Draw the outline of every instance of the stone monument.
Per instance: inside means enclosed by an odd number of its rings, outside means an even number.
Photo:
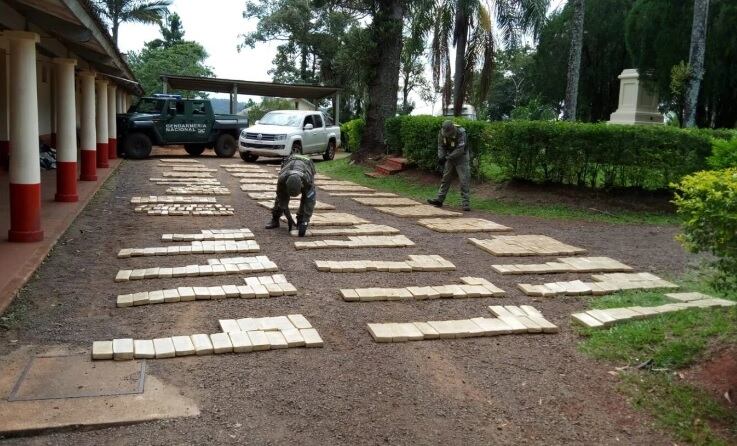
[[[658,98],[650,91],[645,87],[644,82],[639,79],[639,72],[635,69],[625,69],[618,77],[620,81],[619,102],[618,109],[611,115],[609,123],[616,124],[653,125],[664,124],[664,119],[663,114],[658,111]]]

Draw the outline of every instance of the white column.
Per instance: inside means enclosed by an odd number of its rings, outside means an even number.
[[[8,237],[10,242],[35,242],[43,239],[43,232],[41,228],[41,193],[38,137],[39,137],[37,80],[36,71],[36,45],[40,40],[38,34],[24,31],[5,31],[1,34],[9,41],[9,101],[10,105],[9,122],[9,138],[12,151],[9,168],[10,213],[11,221]]]
[[[56,109],[57,188],[56,201],[67,202],[78,202],[77,187],[77,148],[76,125],[76,107],[74,71],[76,63],[76,59],[54,58],[56,84],[55,82],[56,95],[55,99]]]
[[[83,71],[79,73],[80,81],[80,101],[81,105],[80,109],[80,152],[81,170],[80,181],[96,181],[96,159],[97,155],[96,151],[95,98],[95,73],[90,71]]]
[[[97,168],[105,168],[109,167],[108,158],[108,113],[107,102],[108,96],[107,92],[108,82],[106,79],[97,79],[95,91],[96,104],[95,111],[97,150]]]
[[[108,159],[117,159],[117,137],[116,120],[117,114],[116,110],[117,102],[117,86],[111,83],[108,87],[107,91],[108,129]]]
[[[8,108],[8,99],[7,52],[2,48],[0,48],[0,169],[4,168],[8,164],[9,146]]]

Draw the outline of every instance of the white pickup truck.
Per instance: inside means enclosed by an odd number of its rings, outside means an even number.
[[[248,162],[253,162],[261,156],[268,157],[286,157],[293,153],[298,153],[307,155],[322,154],[324,160],[330,160],[334,158],[336,149],[341,143],[339,126],[334,125],[331,118],[318,111],[280,110],[270,112],[266,114],[252,126],[242,130],[239,139],[239,152],[242,159]]]

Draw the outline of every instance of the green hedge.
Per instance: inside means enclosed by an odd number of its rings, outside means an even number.
[[[679,214],[684,217],[683,233],[679,238],[686,248],[694,252],[709,252],[718,258],[716,265],[720,273],[715,284],[717,288],[728,290],[737,290],[737,168],[700,172],[686,177],[677,185],[674,202],[677,206]]]
[[[385,139],[391,152],[400,152],[407,158],[417,164],[420,168],[434,170],[437,166],[437,136],[445,117],[421,116],[401,116],[388,119],[385,125]],[[468,141],[471,147],[472,163],[472,170],[474,175],[478,175],[478,160],[482,154],[488,152],[488,137],[486,133],[489,126],[487,122],[455,118],[454,121],[466,129]]]
[[[341,124],[342,143],[343,149],[347,152],[355,152],[359,149],[364,126],[364,120],[359,118]]]
[[[728,140],[718,139],[713,139],[713,144],[712,155],[708,158],[708,162],[711,167],[715,169],[721,169],[737,167],[737,135],[733,138]]]
[[[458,123],[467,129],[473,156],[473,171],[478,174],[479,163],[493,163],[498,165],[507,177],[542,182],[580,185],[597,188],[634,187],[649,189],[663,189],[684,176],[706,167],[706,157],[711,153],[711,139],[705,132],[684,130],[663,126],[632,126],[541,121],[513,121],[490,123],[457,119]],[[426,169],[434,169],[436,164],[436,136],[444,117],[410,116],[389,119],[386,128],[386,139],[392,150],[400,150],[409,159]]]

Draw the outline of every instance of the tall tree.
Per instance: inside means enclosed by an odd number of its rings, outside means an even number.
[[[204,48],[197,42],[185,40],[181,20],[176,13],[168,17],[166,26],[160,24],[160,29],[163,39],[157,39],[145,43],[141,51],[128,53],[128,60],[132,70],[141,83],[143,90],[149,94],[160,90],[161,85],[160,74],[172,74],[196,76],[213,76],[212,69],[205,64],[208,55]],[[199,96],[203,98],[207,95],[201,92],[173,91],[170,93],[179,93],[187,97]]]
[[[401,104],[399,108],[399,114],[410,114],[415,105],[409,99],[410,92],[416,91],[422,98],[432,94],[430,87],[424,75],[425,66],[424,62],[426,29],[430,26],[432,18],[430,8],[420,7],[415,3],[414,8],[407,14],[410,18],[406,23],[404,34],[404,42],[401,54],[400,77],[400,92]]]
[[[682,103],[672,90],[672,75],[674,68],[684,62],[692,72],[689,60],[695,5],[693,1],[652,0],[636,0],[628,15],[626,23],[626,41],[632,64],[640,71],[641,75],[652,81],[658,93],[665,110],[680,113]],[[703,75],[695,109],[695,123],[701,127],[724,127],[733,128],[737,123],[737,35],[734,31],[737,20],[737,1],[710,1],[708,8],[708,31],[706,39],[703,69]],[[684,87],[683,104],[686,99]],[[593,17],[587,13],[588,18]]]
[[[175,44],[180,43],[184,40],[184,32],[181,19],[177,13],[174,13],[166,16],[165,23],[160,23],[159,26],[163,39],[156,39],[146,44],[149,48],[163,47],[168,48]]]
[[[244,17],[258,19],[255,31],[243,34],[239,48],[252,47],[261,42],[280,42],[269,73],[274,81],[286,83],[317,83],[342,87],[340,110],[342,117],[349,119],[361,111],[366,88],[365,67],[362,62],[368,37],[351,11],[314,5],[311,0],[253,0],[246,3]],[[326,101],[318,105],[327,105]]]
[[[625,43],[625,23],[629,12],[636,0],[598,0],[585,2],[585,17],[576,113],[577,120],[590,122],[607,121],[618,106],[619,84],[618,76],[624,68],[631,68],[632,64]],[[529,72],[531,87],[530,96],[538,96],[547,105],[554,107],[559,115],[563,113],[565,102],[567,82],[568,60],[571,42],[570,32],[574,14],[572,2],[568,2],[563,8],[552,13],[540,33],[539,41]]]
[[[572,0],[573,14],[573,19],[571,23],[571,43],[568,62],[567,81],[565,104],[563,119],[575,121],[576,117],[580,74],[581,57],[583,44],[584,21],[585,11],[585,0]]]
[[[375,49],[369,59],[368,98],[364,130],[359,149],[354,155],[354,159],[361,160],[373,154],[384,153],[386,148],[384,137],[384,124],[386,119],[395,115],[397,103],[397,92],[399,76],[400,60],[403,42],[402,33],[405,5],[402,0],[379,0],[374,2],[373,19],[369,27],[370,37]]]
[[[118,44],[119,27],[121,23],[128,22],[133,22],[149,24],[153,24],[160,23],[162,18],[168,13],[168,8],[171,4],[171,0],[94,0],[93,6],[98,13],[108,21],[111,27],[112,38],[116,45]]]
[[[706,45],[706,38],[708,18],[709,0],[694,0],[693,22],[692,26],[689,59],[690,76],[687,84],[684,103],[684,121],[685,127],[696,127],[696,110],[700,88],[704,73],[704,64]]]
[[[446,79],[443,89],[444,108],[449,98],[451,89],[448,81],[450,74],[449,41],[451,37],[455,50],[455,57],[452,86],[454,115],[459,115],[473,79],[476,67],[480,66],[479,98],[485,98],[490,85],[495,50],[494,25],[500,30],[504,42],[507,47],[518,47],[521,35],[531,32],[535,37],[545,21],[549,0],[494,0],[489,3],[490,10],[479,0],[439,0],[436,10],[436,19],[433,29],[432,54],[431,62],[433,69],[434,83],[438,88],[443,75]]]

